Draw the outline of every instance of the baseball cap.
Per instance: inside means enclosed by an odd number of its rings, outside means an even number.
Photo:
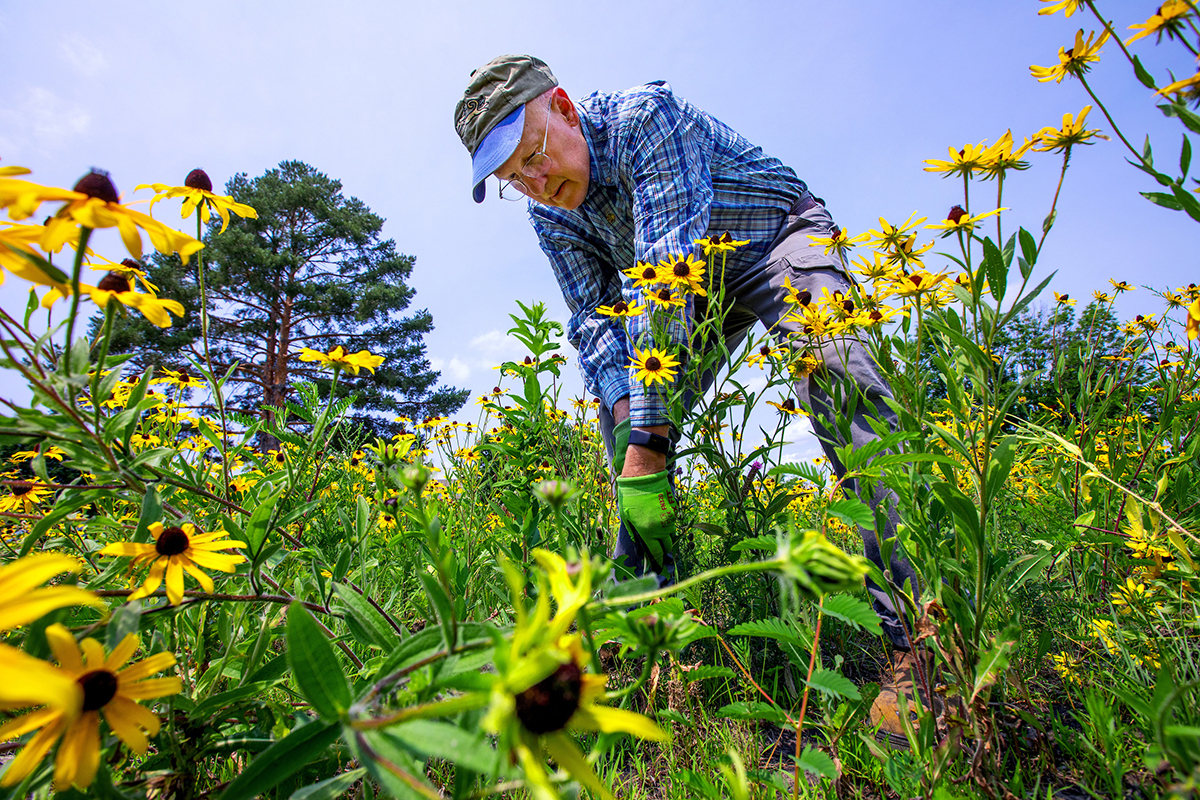
[[[455,128],[461,140],[472,156],[472,191],[475,202],[482,202],[485,196],[486,179],[510,157],[519,143],[523,130],[525,104],[559,84],[544,61],[528,55],[504,55],[496,58],[471,73],[471,81],[455,108]]]

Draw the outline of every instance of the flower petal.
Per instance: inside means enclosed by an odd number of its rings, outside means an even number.
[[[132,700],[151,699],[177,694],[181,692],[183,687],[181,677],[164,677],[162,678],[153,678],[135,682],[121,688],[121,695]]]
[[[136,633],[131,632],[125,636],[121,642],[110,652],[104,663],[104,669],[114,673],[118,672],[129,660],[140,646],[140,640]]]
[[[181,603],[184,596],[184,592],[183,569],[177,558],[169,558],[166,570],[166,589],[169,602],[173,605],[177,605]]]
[[[134,663],[117,673],[119,685],[123,687],[127,684],[151,675],[173,666],[177,663],[175,655],[170,652],[160,652],[149,656],[141,661]]]
[[[56,623],[46,627],[45,636],[48,644],[55,657],[62,668],[76,676],[82,673],[85,669],[81,651],[73,636],[65,626]]]
[[[546,749],[559,766],[590,789],[603,800],[615,800],[608,788],[599,778],[573,740],[561,730],[541,737]]]
[[[641,738],[661,741],[667,739],[666,733],[647,717],[630,711],[602,706],[594,706],[578,709],[571,719],[569,725],[572,729],[583,730],[593,730],[603,732],[627,732]]]
[[[2,778],[0,778],[0,786],[11,786],[23,780],[40,764],[53,744],[61,735],[66,725],[66,720],[62,716],[52,721],[32,738],[10,763]]]
[[[105,720],[114,733],[132,750],[139,755],[144,754],[148,748],[148,739],[138,722],[139,717],[134,709],[145,711],[140,705],[119,695],[112,698],[103,710]]]

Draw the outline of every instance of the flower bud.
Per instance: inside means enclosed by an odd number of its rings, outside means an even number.
[[[535,495],[554,510],[559,510],[571,499],[576,495],[575,487],[568,481],[553,479],[540,482],[535,488]]]
[[[831,543],[820,532],[809,530],[797,541],[794,535],[784,544],[784,560],[783,573],[796,581],[797,592],[815,601],[827,594],[855,589],[861,585],[868,570],[865,559],[861,556],[847,554]]]

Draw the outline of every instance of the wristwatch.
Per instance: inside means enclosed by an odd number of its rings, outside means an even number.
[[[645,447],[655,452],[663,454],[668,454],[671,449],[671,442],[669,438],[661,435],[638,429],[632,429],[629,435],[629,444]]]

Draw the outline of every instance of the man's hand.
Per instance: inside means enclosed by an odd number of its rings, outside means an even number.
[[[615,432],[617,436],[617,451],[621,448],[621,433],[624,428],[624,442],[627,446],[622,460],[620,452],[614,452],[614,467],[619,477],[638,477],[656,474],[666,469],[666,455],[638,445],[628,445],[628,427],[623,424],[629,419],[629,401],[627,397],[616,401],[613,407],[613,417],[617,425]],[[647,427],[638,429],[664,436],[669,436],[669,425]]]
[[[617,501],[620,517],[627,530],[640,544],[655,572],[661,573],[665,564],[665,556],[672,551],[675,537],[677,516],[673,494],[666,469],[654,474],[632,477],[621,477],[617,479]],[[627,459],[626,468],[627,473],[630,465]]]

